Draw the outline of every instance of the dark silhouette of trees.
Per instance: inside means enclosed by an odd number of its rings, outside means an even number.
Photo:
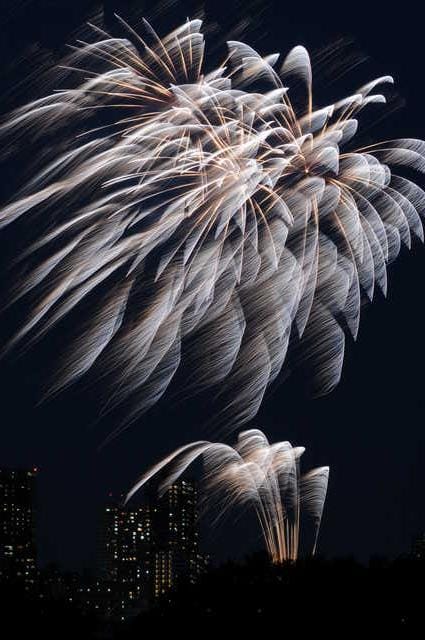
[[[12,633],[4,637],[73,640],[95,639],[140,640],[152,633],[156,638],[180,635],[202,637],[213,632],[222,640],[232,633],[279,631],[286,636],[305,638],[312,634],[345,639],[355,633],[362,637],[419,637],[424,625],[423,585],[425,574],[425,559],[406,557],[391,561],[380,558],[373,558],[367,567],[350,558],[330,560],[310,559],[282,566],[271,565],[266,555],[256,554],[240,562],[229,562],[206,573],[196,585],[181,583],[148,611],[127,622],[104,618],[65,598],[46,598],[37,593],[30,594],[17,584],[0,586],[1,630],[11,629]]]
[[[327,561],[320,559],[301,560],[296,565],[272,566],[264,555],[259,554],[251,557],[241,564],[231,562],[211,571],[196,585],[182,585],[150,611],[141,616],[126,629],[125,638],[135,638],[147,630],[187,630],[196,628],[225,633],[229,627],[245,631],[260,627],[264,629],[281,629],[285,634],[292,632],[303,638],[311,633],[320,634],[338,633],[342,639],[353,631],[378,634],[395,633],[402,637],[422,627],[425,618],[423,603],[423,582],[425,575],[425,562],[402,557],[392,563],[376,557],[367,568],[350,558]]]
[[[37,593],[29,593],[19,584],[0,585],[0,604],[1,617],[0,627],[2,637],[23,640],[35,638],[43,640],[83,640],[95,637],[97,622],[92,614],[83,611],[76,606],[63,599],[44,599]]]

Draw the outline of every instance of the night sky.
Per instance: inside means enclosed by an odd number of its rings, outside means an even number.
[[[304,469],[329,463],[331,474],[319,545],[325,556],[352,555],[364,560],[375,553],[393,556],[409,550],[412,538],[425,528],[425,435],[423,424],[425,405],[423,366],[425,355],[423,332],[425,248],[415,242],[411,253],[404,252],[390,269],[388,300],[378,294],[373,305],[364,309],[357,344],[348,341],[342,380],[338,388],[325,398],[310,400],[300,375],[291,377],[267,396],[255,424],[273,439],[287,439],[308,449],[303,458]],[[128,489],[141,471],[162,455],[190,439],[214,435],[205,431],[201,412],[166,401],[106,447],[99,447],[113,426],[107,419],[98,425],[90,392],[78,388],[45,405],[37,407],[37,380],[44,375],[44,368],[29,357],[17,362],[0,364],[1,395],[0,466],[39,466],[39,545],[41,562],[53,560],[72,568],[94,565],[96,523],[100,506],[110,491],[116,496]],[[313,54],[329,44],[345,41],[348,47],[338,50],[339,62],[367,56],[368,60],[334,84],[326,74],[318,89],[319,101],[330,103],[337,88],[342,98],[364,81],[386,73],[395,76],[397,94],[392,103],[396,109],[382,122],[364,120],[365,125],[377,126],[376,138],[424,137],[423,30],[421,17],[410,2],[399,3],[397,11],[372,3],[238,2],[206,2],[206,16],[226,32],[242,15],[252,13],[252,26],[243,39],[264,53],[287,52],[293,45],[304,44]],[[66,43],[73,42],[77,28],[94,14],[100,3],[78,0],[2,0],[0,20],[0,51],[2,64],[3,112],[37,87],[37,67],[57,60]],[[205,532],[205,546],[219,561],[260,547],[257,528],[227,521],[221,528]],[[154,3],[105,1],[107,22],[114,30],[113,11],[131,19],[135,9],[148,17],[155,13]],[[167,18],[155,17],[154,26],[161,32],[161,23],[176,27],[199,3],[178,2],[167,11]],[[21,168],[10,161],[1,176],[2,188]],[[12,252],[14,237],[10,238],[2,256]],[[425,179],[417,179],[423,188]]]

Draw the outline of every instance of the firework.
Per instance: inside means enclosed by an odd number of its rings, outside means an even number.
[[[179,448],[144,474],[127,495],[126,502],[148,482],[159,473],[162,477],[158,492],[164,493],[199,456],[204,460],[205,493],[210,500],[217,496],[222,506],[221,515],[236,505],[244,505],[255,509],[270,558],[276,563],[296,560],[298,556],[300,532],[300,516],[303,511],[312,522],[314,530],[313,554],[315,553],[328,483],[329,467],[316,468],[304,475],[300,475],[299,460],[305,449],[301,447],[294,447],[288,442],[269,443],[264,433],[257,429],[240,432],[235,448],[224,444],[204,441],[194,442]]]
[[[277,54],[263,57],[243,42],[230,41],[224,63],[211,70],[204,61],[204,41],[199,20],[191,20],[161,39],[145,21],[142,36],[124,23],[126,38],[113,38],[96,28],[97,39],[79,45],[65,62],[71,89],[63,89],[29,104],[12,114],[1,129],[4,137],[23,144],[29,139],[43,144],[43,153],[35,159],[32,177],[0,212],[0,226],[28,223],[23,249],[10,266],[10,305],[20,304],[29,312],[3,350],[32,346],[74,313],[74,332],[57,359],[57,371],[47,393],[54,394],[91,372],[107,391],[107,410],[125,406],[127,421],[135,420],[160,399],[178,370],[183,373],[185,393],[194,394],[210,389],[220,403],[216,419],[235,428],[255,417],[266,390],[282,369],[290,342],[299,342],[312,371],[317,394],[329,392],[340,380],[346,330],[357,336],[362,298],[373,298],[376,287],[387,292],[387,266],[399,253],[401,242],[410,248],[412,234],[424,239],[421,221],[425,201],[423,191],[408,179],[392,172],[392,164],[424,171],[425,143],[414,139],[393,140],[359,149],[353,146],[358,114],[370,103],[386,102],[376,87],[393,82],[390,76],[378,78],[336,103],[318,108],[314,106],[310,60],[304,47],[295,47],[280,65]],[[294,78],[297,84],[297,106],[291,103]]]

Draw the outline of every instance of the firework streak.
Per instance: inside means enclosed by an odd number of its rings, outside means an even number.
[[[326,393],[340,381],[345,331],[357,336],[362,298],[373,298],[376,287],[387,292],[387,264],[397,257],[402,243],[410,247],[412,234],[424,239],[421,221],[425,201],[422,189],[391,170],[392,164],[424,171],[425,143],[414,139],[393,140],[344,152],[347,142],[351,149],[358,125],[357,116],[367,104],[386,101],[376,88],[393,80],[388,75],[373,81],[337,103],[313,110],[311,67],[306,49],[296,46],[280,66],[277,55],[261,56],[246,44],[230,40],[226,60],[214,70],[206,69],[201,21],[192,19],[161,40],[145,21],[143,37],[123,23],[127,38],[113,38],[96,28],[97,40],[75,47],[62,72],[76,79],[74,88],[57,91],[14,112],[2,126],[2,135],[23,144],[27,138],[45,141],[45,152],[35,160],[32,177],[0,212],[0,227],[28,220],[29,240],[11,267],[9,304],[27,305],[28,314],[4,349],[34,345],[73,312],[78,316],[75,336],[62,348],[49,394],[55,394],[92,371],[108,394],[107,410],[126,406],[126,421],[134,421],[162,397],[178,369],[185,372],[185,391],[190,395],[210,389],[223,401],[215,419],[236,428],[256,415],[266,390],[282,370],[289,343],[299,342],[313,373],[315,392]]]
[[[301,510],[313,522],[314,533],[313,554],[315,553],[328,483],[329,467],[316,468],[304,475],[300,476],[299,459],[305,449],[301,447],[294,447],[288,442],[269,443],[264,433],[257,429],[240,432],[235,448],[224,444],[202,441],[191,443],[179,448],[144,474],[127,495],[126,502],[150,480],[167,470],[159,487],[160,494],[164,493],[198,457],[203,457],[205,476],[205,494],[210,500],[217,496],[222,504],[222,514],[235,505],[253,506],[259,521],[268,552],[274,563],[297,560],[299,548]]]

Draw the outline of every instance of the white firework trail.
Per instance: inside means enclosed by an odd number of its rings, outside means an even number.
[[[351,151],[360,113],[367,104],[386,102],[378,87],[393,82],[391,76],[379,77],[338,102],[318,108],[313,105],[311,64],[305,47],[295,47],[280,65],[276,54],[263,57],[246,44],[230,40],[224,63],[212,70],[204,70],[204,43],[200,20],[191,20],[161,39],[146,21],[143,37],[125,23],[126,38],[114,38],[96,28],[97,40],[77,46],[65,64],[78,77],[74,88],[57,91],[12,113],[2,127],[2,136],[22,145],[29,138],[46,141],[44,157],[35,160],[33,176],[0,212],[0,227],[28,221],[30,239],[11,267],[9,305],[26,305],[29,313],[3,350],[33,346],[72,313],[77,314],[76,337],[61,351],[49,393],[56,394],[91,371],[107,390],[107,409],[126,407],[127,422],[136,419],[162,397],[179,368],[184,370],[186,393],[217,392],[222,400],[216,419],[235,428],[255,417],[266,390],[282,369],[290,341],[301,341],[313,370],[317,394],[329,392],[340,380],[346,331],[357,337],[362,298],[372,299],[377,287],[387,293],[387,264],[397,257],[402,243],[410,248],[412,234],[423,240],[424,192],[410,180],[393,172],[393,166],[425,170],[425,142],[413,139],[391,140]],[[305,99],[290,103],[293,79]]]
[[[255,508],[269,556],[274,563],[297,560],[299,552],[301,514],[305,514],[314,527],[313,555],[316,550],[318,536],[328,485],[329,467],[316,468],[301,476],[299,458],[305,451],[304,447],[293,447],[288,441],[270,444],[263,432],[257,429],[251,429],[240,433],[234,447],[225,444],[205,441],[194,442],[181,447],[155,465],[142,476],[126,496],[126,503],[145,485],[159,474],[162,478],[159,487],[159,494],[165,493],[196,459],[202,457],[204,465],[205,494],[208,500],[218,499],[222,507],[221,516],[236,505]]]

